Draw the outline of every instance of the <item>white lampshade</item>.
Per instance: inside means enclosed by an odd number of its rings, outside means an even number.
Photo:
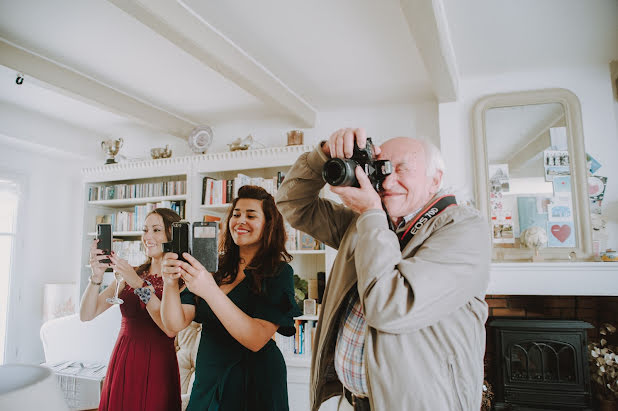
[[[37,365],[8,364],[0,366],[0,410],[28,410],[67,411],[68,407],[59,384],[55,376],[51,370],[45,367]]]

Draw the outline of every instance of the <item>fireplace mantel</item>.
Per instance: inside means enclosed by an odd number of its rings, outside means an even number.
[[[490,278],[487,294],[502,295],[553,295],[586,296],[618,296],[618,263],[606,262],[569,262],[531,263],[492,263]]]

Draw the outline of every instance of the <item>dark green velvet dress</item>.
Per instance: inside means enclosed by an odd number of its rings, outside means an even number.
[[[197,304],[194,295],[186,289],[181,294],[181,303],[196,305],[195,321],[203,323],[197,357],[195,378],[187,411],[208,411],[275,410],[288,410],[287,381],[287,371],[283,356],[273,340],[269,341],[261,350],[255,353],[243,346],[230,335],[204,300],[199,298]],[[245,270],[246,277],[229,292],[228,296],[234,304],[251,317],[265,320],[279,325],[278,333],[288,336],[295,334],[293,318],[301,313],[294,299],[293,268],[286,263],[281,263],[276,276],[264,279],[262,286],[263,295],[256,295],[250,289],[252,271]]]

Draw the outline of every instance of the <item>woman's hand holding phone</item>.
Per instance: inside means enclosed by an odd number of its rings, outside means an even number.
[[[174,253],[165,253],[161,264],[162,268],[162,275],[165,286],[179,286],[179,278],[181,278],[180,265],[182,262],[178,259],[178,255]]]
[[[108,258],[108,256],[103,254],[103,250],[97,248],[98,239],[95,239],[90,247],[89,260],[90,265],[92,273],[92,277],[93,281],[97,282],[101,282],[106,269],[111,265],[100,261]]]
[[[218,286],[212,274],[208,271],[205,268],[200,262],[188,253],[183,253],[183,256],[187,262],[180,262],[180,272],[189,290],[194,294],[206,299],[209,293],[214,289],[218,289]]]

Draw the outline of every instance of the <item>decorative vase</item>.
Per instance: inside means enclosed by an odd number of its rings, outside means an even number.
[[[612,400],[602,399],[599,404],[599,411],[618,411],[618,404],[616,400]]]

